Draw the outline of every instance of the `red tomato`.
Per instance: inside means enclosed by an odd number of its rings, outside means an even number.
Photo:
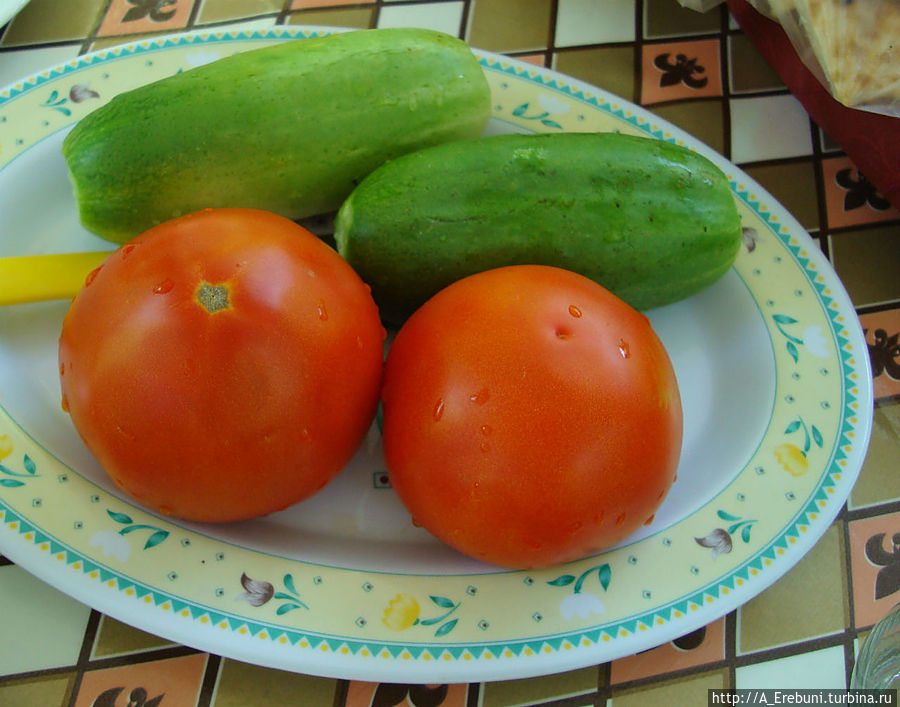
[[[682,411],[675,375],[665,349],[645,317],[593,281],[559,268],[526,265],[505,267],[470,276],[447,287],[422,306],[402,327],[388,352],[382,396],[385,458],[391,483],[417,524],[469,556],[512,569],[540,567],[582,557],[621,541],[651,519],[673,482],[681,451]]]
[[[384,330],[367,286],[334,250],[296,223],[270,213],[243,208],[201,211],[157,226],[118,249],[88,279],[65,317],[58,348],[63,403],[82,438],[115,483],[145,505],[184,519],[213,522],[246,519],[282,509],[318,491],[337,474],[358,448],[375,414],[382,374]]]

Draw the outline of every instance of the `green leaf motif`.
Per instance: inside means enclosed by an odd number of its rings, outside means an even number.
[[[801,422],[799,419],[793,421],[789,424],[785,430],[784,434],[790,434],[796,432],[801,426]]]
[[[550,119],[544,119],[540,122],[545,126],[560,129],[562,129],[562,125]]]
[[[547,582],[548,585],[555,586],[566,586],[575,582],[576,578],[574,575],[563,575]]]
[[[296,590],[293,575],[289,573],[284,575],[283,582],[287,589],[295,595],[299,595],[299,592]]]
[[[523,116],[527,111],[529,107],[529,103],[525,103],[516,107],[512,112],[513,116],[519,117]]]
[[[797,347],[793,341],[787,341],[786,348],[789,354],[796,364],[799,360],[799,353]]]
[[[735,521],[740,520],[740,516],[733,515],[723,510],[717,510],[717,516],[722,519],[728,521]]]
[[[169,536],[169,532],[165,530],[160,529],[150,535],[144,545],[144,550],[149,549],[163,542]]]
[[[749,543],[750,539],[751,525],[748,524],[743,526],[741,530],[741,538],[745,543]]]
[[[608,590],[609,585],[611,580],[611,566],[607,563],[605,563],[598,568],[598,574],[601,585],[603,587],[604,591]]]
[[[107,509],[108,515],[115,521],[121,524],[129,524],[133,523],[132,518],[127,515],[123,513],[117,512]]]
[[[277,616],[283,615],[291,611],[296,609],[301,608],[298,604],[288,603],[280,605],[276,611]]]
[[[31,475],[34,475],[36,472],[36,465],[34,461],[26,454],[23,462],[25,470]]]
[[[444,636],[454,629],[458,622],[458,619],[454,619],[447,622],[440,626],[435,633],[436,637]]]
[[[817,446],[821,448],[824,442],[822,434],[816,426],[812,424],[811,429],[812,437]]]
[[[455,605],[453,601],[448,598],[440,596],[429,596],[430,600],[439,607],[447,609],[453,608]]]
[[[12,488],[17,487],[24,486],[24,482],[19,481],[14,479],[7,479],[3,478],[5,479],[0,479],[0,487]]]
[[[779,323],[786,324],[792,324],[797,323],[798,320],[788,315],[778,314],[773,315],[773,320]]]

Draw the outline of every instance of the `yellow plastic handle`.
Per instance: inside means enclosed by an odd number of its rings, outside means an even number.
[[[0,257],[0,305],[6,305],[60,299],[70,299],[79,292],[84,283],[86,276],[109,256],[111,252],[84,252],[81,253]]]

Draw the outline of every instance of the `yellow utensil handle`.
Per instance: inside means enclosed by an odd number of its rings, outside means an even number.
[[[0,257],[0,305],[6,305],[58,299],[69,299],[75,296],[83,286],[86,276],[109,256],[111,252],[84,252],[81,253]]]

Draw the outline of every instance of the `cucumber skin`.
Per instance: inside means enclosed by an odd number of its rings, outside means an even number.
[[[383,29],[342,32],[326,37],[295,40],[233,55],[119,95],[82,119],[64,140],[63,149],[83,226],[102,237],[120,243],[161,222],[202,208],[231,206],[265,209],[293,219],[334,211],[364,176],[391,157],[446,141],[481,135],[490,117],[490,88],[476,57],[465,43],[450,35],[423,29]]]
[[[713,284],[732,266],[741,243],[741,220],[725,175],[709,160],[685,148],[658,140],[615,133],[500,134],[433,147],[394,160],[370,174],[351,194],[337,214],[335,235],[338,251],[369,284],[384,319],[399,324],[432,295],[455,280],[478,271],[510,264],[551,264],[576,271],[600,283],[636,309],[645,310],[681,300]]]

